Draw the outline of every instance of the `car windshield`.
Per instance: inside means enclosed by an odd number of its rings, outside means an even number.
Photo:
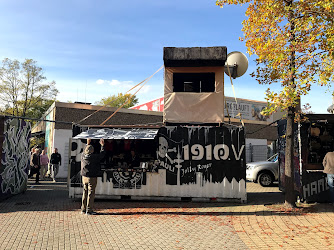
[[[278,154],[276,154],[267,159],[267,161],[274,162],[276,162],[278,159]]]

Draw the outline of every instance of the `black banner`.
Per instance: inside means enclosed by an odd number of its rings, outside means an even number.
[[[193,127],[189,126],[185,127],[168,126],[160,128],[157,136],[158,144],[157,157],[159,164],[159,169],[167,169],[166,180],[166,184],[171,185],[179,185],[192,183],[196,183],[197,179],[197,173],[201,172],[202,180],[207,182],[218,183],[222,183],[225,177],[230,183],[233,178],[238,182],[242,179],[245,180],[246,175],[245,154],[245,146],[244,129],[240,127],[225,125],[221,127]]]

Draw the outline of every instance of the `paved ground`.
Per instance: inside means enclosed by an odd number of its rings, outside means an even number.
[[[80,201],[69,199],[65,183],[55,183],[44,181],[39,187],[29,183],[27,192],[10,198],[0,203],[0,249],[146,249],[275,249],[334,249],[334,207],[328,204],[318,204],[304,205],[304,208],[293,210],[284,210],[279,204],[282,200],[282,196],[277,187],[263,188],[257,184],[247,183],[248,194],[248,204],[216,203],[171,202],[106,201],[100,200],[96,202],[99,215],[89,216],[79,214]]]

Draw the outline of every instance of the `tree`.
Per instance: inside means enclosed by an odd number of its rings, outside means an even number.
[[[2,62],[0,70],[0,101],[2,113],[17,116],[21,116],[23,117],[30,116],[30,118],[40,118],[41,116],[55,100],[58,91],[55,87],[55,81],[49,82],[50,83],[45,82],[46,78],[43,74],[42,68],[37,66],[37,62],[31,59],[27,59],[21,63],[17,60],[13,60],[6,58]]]
[[[45,138],[44,136],[40,137],[36,136],[37,137],[31,137],[30,142],[30,148],[37,147],[39,146],[44,147],[43,145],[45,145]]]
[[[108,107],[119,107],[121,106],[129,100],[131,96],[131,94],[125,94],[119,93],[116,95],[112,95],[108,97],[104,98],[94,104],[99,105],[103,106],[105,105]],[[122,107],[124,108],[128,108],[133,106],[137,104],[138,102],[138,98],[134,95],[129,102]]]
[[[280,92],[271,91],[269,87],[266,94],[268,106],[264,112],[270,114],[278,110],[287,111],[286,147],[285,152],[285,205],[289,207],[295,206],[296,197],[294,191],[294,168],[293,164],[294,146],[294,138],[293,127],[294,121],[300,117],[300,98],[311,90],[312,84],[317,84],[330,86],[330,82],[334,80],[333,72],[334,68],[334,27],[333,23],[334,17],[334,4],[332,0],[257,0],[219,0],[215,3],[222,7],[228,4],[249,4],[246,13],[247,19],[243,21],[243,29],[247,50],[250,55],[255,54],[258,67],[252,74],[260,84],[270,84],[280,82],[282,87]]]

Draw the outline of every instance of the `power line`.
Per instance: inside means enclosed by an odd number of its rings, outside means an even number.
[[[7,115],[3,115],[1,116],[7,117],[20,119],[25,120],[40,121],[50,122],[59,123],[69,124],[73,124],[72,122],[60,121],[53,120],[41,119],[33,118],[18,116]]]
[[[266,125],[263,127],[250,133],[245,133],[249,135],[250,135],[255,133],[272,125],[276,123],[280,120],[282,119],[279,119],[275,121],[267,125]]]

